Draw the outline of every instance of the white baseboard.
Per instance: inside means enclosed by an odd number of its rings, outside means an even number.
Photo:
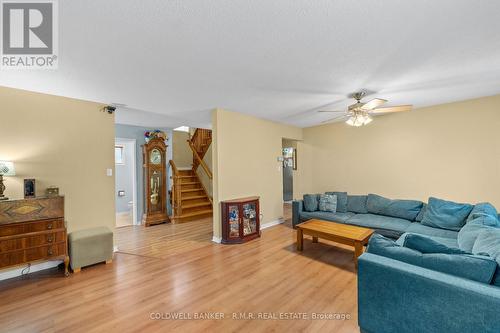
[[[283,218],[279,218],[279,219],[262,224],[261,224],[260,228],[261,230],[264,229],[277,225],[284,223],[284,219]]]
[[[216,243],[219,243],[220,244],[222,240],[222,238],[220,237],[213,236],[212,241]]]
[[[49,261],[30,265],[29,273],[31,273],[56,267],[64,261],[61,260],[56,260],[52,261]],[[20,276],[22,275],[22,271],[25,270],[28,264],[25,264],[27,265],[18,268],[10,269],[12,270],[1,271],[0,274],[0,281]]]

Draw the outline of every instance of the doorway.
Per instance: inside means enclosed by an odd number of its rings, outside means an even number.
[[[297,167],[296,152],[296,141],[294,140],[282,139],[282,150],[283,168],[282,166],[283,174],[283,201],[290,204],[293,199],[293,177],[294,171]]]
[[[115,138],[115,201],[116,227],[122,227],[136,225],[137,223],[137,210],[136,169],[136,139]]]

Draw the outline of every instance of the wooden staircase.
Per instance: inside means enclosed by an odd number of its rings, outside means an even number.
[[[197,129],[188,142],[193,154],[193,165],[192,169],[186,170],[178,169],[173,161],[169,161],[172,169],[172,176],[173,184],[170,197],[170,201],[173,208],[173,214],[170,219],[175,223],[188,221],[212,216],[213,212],[212,205],[212,200],[199,178],[196,170],[200,165],[211,181],[212,179],[212,174],[209,168],[203,160],[203,157],[206,153],[211,143],[211,130]]]
[[[212,140],[212,130],[197,128],[188,142],[193,152],[193,170],[196,170],[200,164],[200,161],[202,161],[211,144]]]

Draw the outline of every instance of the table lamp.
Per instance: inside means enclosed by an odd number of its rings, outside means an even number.
[[[3,176],[15,176],[15,170],[13,162],[7,161],[0,161],[0,200],[8,200],[8,198],[4,196],[5,185],[3,183]]]

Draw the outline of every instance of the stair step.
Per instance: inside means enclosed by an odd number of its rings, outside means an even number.
[[[189,204],[186,204],[181,206],[183,210],[186,209],[198,207],[209,206],[213,205],[209,202],[211,201],[207,201],[205,202]]]
[[[178,177],[182,179],[191,178],[196,178],[196,175],[192,175],[188,176],[186,175],[182,175],[184,176],[180,176]]]
[[[184,185],[196,185],[201,183],[197,181],[195,182],[182,182],[179,184]]]
[[[182,197],[182,201],[187,200],[191,200],[198,199],[207,198],[207,196],[205,195],[198,195],[194,196]]]
[[[194,188],[196,189],[191,189],[181,190],[181,193],[194,192],[199,191],[203,191],[203,189],[201,188]]]
[[[201,210],[193,212],[183,214],[177,218],[185,218],[197,216],[202,215],[214,213],[213,212],[211,208],[209,209]]]

